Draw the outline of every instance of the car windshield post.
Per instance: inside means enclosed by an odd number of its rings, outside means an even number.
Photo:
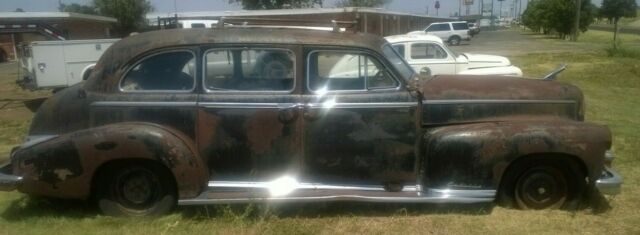
[[[393,49],[391,45],[387,44],[386,44],[382,47],[384,55],[388,60],[394,67],[397,70],[401,73],[403,79],[409,79],[413,76],[415,72],[411,66],[405,61],[403,57],[401,57],[397,51]]]

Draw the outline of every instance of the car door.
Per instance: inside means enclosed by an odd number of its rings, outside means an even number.
[[[246,193],[238,196],[242,197],[261,196],[254,193],[259,182],[269,181],[289,174],[296,175],[299,170],[302,157],[300,111],[300,85],[296,80],[297,75],[301,70],[296,59],[296,46],[273,47],[245,45],[238,46],[216,47],[205,48],[203,55],[203,92],[198,99],[198,148],[200,153],[206,160],[211,172],[211,180],[208,186],[228,188]]]
[[[382,57],[371,51],[315,47],[306,48],[306,86],[304,118],[304,176],[308,181],[331,185],[362,185],[366,186],[415,185],[415,142],[417,133],[415,124],[417,101],[405,88],[404,81],[400,79]]]
[[[422,71],[423,67],[428,67],[431,71],[431,75],[444,74],[456,74],[456,59],[442,47],[436,43],[428,42],[410,42],[408,45],[409,50],[405,51],[408,63],[413,67],[415,71]]]

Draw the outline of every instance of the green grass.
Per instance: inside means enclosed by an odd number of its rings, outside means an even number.
[[[604,51],[599,52],[543,53],[510,58],[514,64],[521,67],[527,76],[540,77],[562,63],[567,63],[569,68],[558,77],[560,81],[574,84],[582,89],[586,97],[587,109],[586,117],[588,121],[609,125],[614,135],[613,148],[618,157],[613,165],[626,177],[622,194],[611,201],[612,210],[596,214],[591,208],[575,212],[559,211],[523,211],[498,207],[458,207],[435,205],[392,205],[361,203],[334,203],[232,206],[198,207],[184,207],[170,215],[158,218],[115,218],[100,216],[91,208],[78,203],[44,200],[25,196],[16,192],[0,193],[0,234],[147,234],[362,234],[569,234],[640,234],[640,179],[640,161],[636,160],[640,149],[640,60],[631,58],[608,57]],[[19,144],[28,124],[26,117],[15,118],[11,115],[0,115],[0,145],[7,146]]]

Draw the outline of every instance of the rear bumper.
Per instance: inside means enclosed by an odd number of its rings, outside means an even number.
[[[13,175],[9,173],[11,169],[11,164],[0,167],[0,191],[12,191],[17,189],[22,183],[22,177]]]
[[[596,188],[603,194],[608,195],[618,195],[621,191],[621,186],[623,181],[621,175],[615,171],[607,167],[606,166],[600,177],[595,184]]]

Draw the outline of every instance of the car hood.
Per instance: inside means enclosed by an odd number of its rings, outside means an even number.
[[[494,67],[507,66],[511,65],[510,61],[507,57],[493,55],[477,54],[463,53],[463,55],[467,58],[468,62],[469,68],[473,68]]]
[[[438,123],[463,122],[487,120],[503,120],[515,117],[528,117],[551,116],[582,120],[584,116],[583,103],[583,95],[579,88],[572,85],[559,82],[536,79],[527,79],[518,77],[490,75],[439,75],[423,80],[419,86],[423,99],[425,123]]]

